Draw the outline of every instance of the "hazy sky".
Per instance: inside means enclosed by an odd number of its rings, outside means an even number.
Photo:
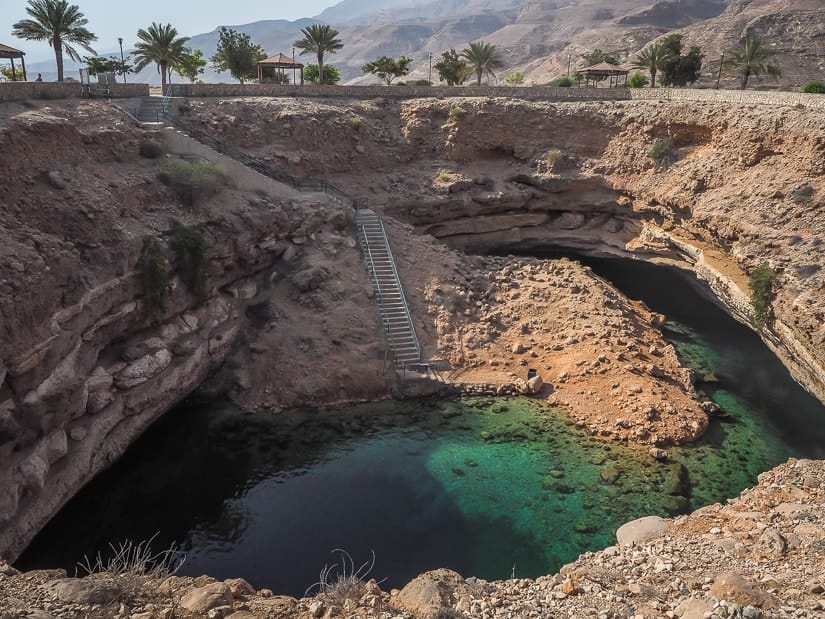
[[[153,22],[170,23],[183,35],[188,36],[210,31],[220,25],[238,25],[265,19],[282,19],[293,20],[304,17],[313,17],[329,6],[337,4],[338,0],[304,0],[300,2],[275,2],[268,0],[143,0],[136,2],[127,2],[123,0],[72,0],[72,4],[78,4],[89,22],[87,27],[98,36],[98,41],[92,45],[98,51],[114,50],[118,48],[117,37],[124,37],[124,49],[130,48],[136,40],[135,34],[138,28],[144,28]],[[12,25],[17,21],[28,17],[25,8],[28,4],[26,0],[0,0],[0,42],[26,52],[27,61],[32,62],[53,57],[53,53],[47,42],[30,42],[11,36]]]

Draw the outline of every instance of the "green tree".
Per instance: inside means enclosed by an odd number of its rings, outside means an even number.
[[[214,69],[219,72],[229,71],[231,75],[241,83],[250,80],[254,80],[257,76],[257,63],[268,56],[260,45],[252,43],[249,35],[222,26],[219,33],[219,40],[216,51],[210,60]]]
[[[395,78],[409,74],[409,64],[414,61],[411,57],[401,56],[397,59],[386,56],[381,56],[375,60],[367,63],[362,66],[363,73],[370,73],[375,75],[385,81],[388,87]]]
[[[633,73],[630,77],[628,81],[628,86],[631,88],[642,88],[649,83],[647,78],[642,73],[637,71]]]
[[[203,56],[203,52],[199,49],[191,50],[187,50],[180,60],[172,65],[172,69],[182,78],[187,79],[192,83],[196,82],[199,76],[203,74],[207,61]]]
[[[454,48],[442,53],[441,59],[432,66],[438,73],[440,80],[446,82],[448,86],[462,85],[469,76],[472,71],[467,62],[460,57]]]
[[[23,81],[24,77],[23,76],[22,70],[16,68],[13,73],[11,66],[9,65],[0,67],[0,74],[8,81]]]
[[[314,24],[301,30],[303,38],[295,42],[295,47],[301,49],[300,55],[311,53],[315,53],[318,61],[318,74],[324,76],[324,83],[326,83],[326,75],[324,64],[324,55],[328,53],[331,54],[335,53],[343,48],[343,44],[338,38],[339,32],[330,26],[323,24]]]
[[[571,76],[572,82],[577,86],[579,86],[583,80],[583,78],[582,74],[578,71],[574,71]]]
[[[123,59],[113,56],[108,56],[87,57],[83,59],[87,66],[90,75],[97,75],[102,73],[111,72],[120,75],[128,74],[132,72],[132,66],[125,61],[131,57],[128,55]]]
[[[18,21],[12,28],[12,34],[16,37],[28,40],[47,41],[54,51],[57,67],[58,81],[64,81],[64,67],[63,56],[64,52],[72,59],[78,62],[82,59],[73,45],[78,45],[93,55],[97,53],[89,44],[98,38],[84,26],[89,22],[80,11],[78,5],[69,5],[66,0],[29,0],[26,11],[31,18]]]
[[[324,65],[324,78],[322,82],[319,82],[319,67],[315,64],[308,64],[304,69],[304,77],[306,81],[315,84],[321,83],[327,85],[332,85],[337,84],[340,80],[340,72],[334,65]]]
[[[699,79],[704,55],[701,52],[700,48],[693,46],[687,54],[682,55],[682,34],[671,34],[661,40],[660,45],[670,52],[670,57],[662,62],[660,82],[663,86],[685,86],[689,83],[694,83]]]
[[[178,31],[170,24],[163,25],[153,22],[146,30],[138,29],[137,36],[140,41],[134,45],[135,49],[134,53],[136,62],[134,71],[138,72],[151,63],[155,63],[161,76],[162,89],[165,94],[169,74],[173,66],[181,61],[189,51],[185,46],[189,37],[178,37]]]
[[[654,44],[643,50],[639,53],[634,61],[634,67],[648,70],[651,78],[651,87],[655,88],[656,84],[656,77],[657,73],[672,56],[671,50],[659,43]]]
[[[761,39],[755,36],[746,38],[741,47],[731,51],[726,59],[725,65],[736,72],[741,77],[741,89],[746,90],[750,76],[768,75],[775,76],[781,75],[780,69],[774,64],[765,59],[770,54],[763,46]]]
[[[596,47],[592,52],[582,54],[582,58],[586,61],[588,67],[591,66],[602,63],[607,63],[613,65],[618,65],[619,62],[616,56],[612,53],[604,51]]]
[[[476,74],[477,78],[477,85],[480,86],[482,77],[485,73],[489,76],[495,77],[493,69],[499,68],[503,66],[503,62],[496,48],[496,46],[482,41],[477,42],[471,42],[468,47],[463,50],[461,56],[466,59],[469,65]]]

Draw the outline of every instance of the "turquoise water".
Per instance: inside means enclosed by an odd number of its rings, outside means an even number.
[[[698,375],[709,379],[701,387],[724,409],[724,417],[714,420],[706,437],[694,446],[671,449],[668,462],[654,462],[642,448],[598,441],[575,428],[563,413],[526,398],[376,403],[325,412],[299,411],[246,415],[226,404],[189,404],[170,412],[132,447],[121,460],[86,487],[41,533],[18,563],[21,568],[72,566],[83,556],[105,548],[110,541],[149,538],[158,531],[158,548],[176,540],[189,555],[182,573],[240,576],[280,593],[300,595],[312,584],[335,548],[344,548],[359,565],[375,551],[374,577],[386,579],[384,587],[400,586],[422,571],[444,566],[484,578],[527,577],[555,571],[581,553],[613,544],[615,529],[628,520],[648,514],[676,514],[733,496],[754,483],[757,474],[792,456],[825,457],[825,408],[799,388],[760,341],[670,275],[637,273],[627,266],[631,286],[644,282],[663,298],[642,297],[654,309],[670,315],[665,334]]]

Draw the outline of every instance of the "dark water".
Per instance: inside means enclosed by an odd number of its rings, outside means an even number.
[[[618,525],[641,515],[676,513],[730,497],[754,482],[757,474],[793,455],[825,458],[825,408],[801,389],[755,335],[699,296],[682,275],[643,263],[591,260],[590,265],[629,295],[668,315],[667,335],[700,376],[712,371],[720,381],[704,388],[729,414],[725,421],[714,421],[706,439],[692,447],[672,450],[670,463],[656,464],[640,449],[597,441],[576,430],[563,415],[526,399],[371,404],[323,414],[311,411],[246,415],[222,404],[182,406],[166,415],[114,466],[88,485],[41,533],[17,565],[25,569],[59,565],[72,569],[79,559],[119,540],[156,538],[157,548],[176,540],[189,555],[182,573],[245,577],[257,586],[299,596],[313,583],[336,547],[349,551],[358,565],[376,553],[375,578],[387,578],[385,587],[399,586],[421,571],[444,566],[481,577],[533,576],[553,571],[582,552],[608,546]]]

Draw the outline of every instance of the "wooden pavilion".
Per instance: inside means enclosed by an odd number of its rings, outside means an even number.
[[[17,81],[17,73],[15,67],[14,60],[17,59],[21,60],[23,81],[27,80],[25,64],[25,58],[24,60],[25,53],[14,48],[1,44],[0,45],[0,59],[11,59],[11,65],[12,75],[14,81]]]
[[[589,87],[591,80],[594,87],[606,78],[609,78],[609,88],[618,88],[620,85],[620,77],[624,78],[623,86],[627,87],[627,77],[630,70],[604,62],[579,70],[579,72],[585,80],[585,85]]]
[[[269,82],[284,83],[284,79],[286,75],[285,70],[292,70],[293,74],[292,83],[295,84],[296,70],[300,70],[300,84],[304,85],[304,75],[303,73],[304,65],[280,53],[262,61],[258,62],[258,83],[264,83]],[[280,79],[275,76],[280,76]]]

